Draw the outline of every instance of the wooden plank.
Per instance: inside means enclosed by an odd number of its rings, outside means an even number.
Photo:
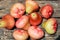
[[[5,0],[1,0],[0,3],[0,18],[6,14],[10,13],[10,10],[13,4],[18,3],[16,2],[25,3],[23,1],[25,0],[7,0],[9,1]]]
[[[53,15],[50,17],[56,17],[57,18],[58,17],[59,19],[60,15],[60,10],[54,10]]]
[[[39,5],[41,7],[47,4],[51,4],[54,10],[52,17],[60,17],[60,2],[58,1],[36,1]]]
[[[44,4],[45,6],[48,2],[49,3],[53,6],[54,10],[54,12],[52,16],[53,17],[60,17],[60,5],[59,7],[60,3],[59,1],[36,1],[39,5],[41,8]],[[5,14],[10,13],[10,9],[14,3],[15,3],[19,2],[17,1],[18,2],[11,1],[7,2],[3,2],[5,3],[0,2],[0,17],[4,16]],[[21,2],[22,3],[24,1],[18,1]],[[4,5],[5,4],[7,5]]]
[[[46,4],[49,3],[53,6],[54,10],[54,12],[52,16],[53,17],[60,17],[60,5],[59,7],[60,3],[59,1],[36,1],[39,5],[41,7]],[[12,1],[6,2],[8,1],[4,2],[6,1],[2,2],[4,3],[0,2],[0,18],[5,15],[5,14],[10,13],[10,9],[14,3],[21,2],[22,3],[24,1],[18,1],[14,2],[16,1]],[[5,4],[7,5],[4,5]]]
[[[0,40],[14,40],[13,36],[12,36],[12,34],[14,30],[8,30],[4,28],[0,28]],[[53,39],[53,40],[58,37],[58,35],[60,35],[60,31],[58,30],[55,35],[49,35],[49,34],[45,33],[45,37],[42,40],[46,40],[49,39],[50,40],[50,39]],[[46,31],[45,32],[46,32]]]
[[[39,5],[41,7],[47,4],[51,4],[52,5],[54,9],[59,10],[60,10],[60,2],[58,1],[36,1]]]

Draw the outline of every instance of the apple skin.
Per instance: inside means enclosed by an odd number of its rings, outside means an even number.
[[[21,28],[25,27],[25,26],[29,21],[29,17],[26,15],[24,15],[16,21],[16,26],[17,28]]]
[[[30,26],[30,23],[29,22],[22,28],[27,31]]]
[[[28,32],[24,30],[20,29],[18,29],[13,32],[13,37],[17,40],[26,40],[28,37]]]
[[[48,18],[51,17],[51,16],[53,12],[53,8],[50,4],[46,4],[48,5],[43,6],[40,10],[41,13],[44,18]]]
[[[42,25],[45,30],[47,31],[48,34],[54,34],[56,31],[57,30],[57,20],[55,18],[51,18],[47,20],[45,23],[43,23],[43,25]],[[44,25],[44,26],[43,25]]]
[[[29,14],[34,11],[38,10],[39,6],[37,3],[38,2],[32,1],[26,1],[26,13]]]
[[[5,28],[9,29],[12,29],[13,28],[15,24],[15,20],[14,19],[10,14],[7,14],[3,16],[2,19],[3,20],[6,22],[7,22],[7,27]]]
[[[45,28],[46,21],[45,20],[42,24],[42,27]]]
[[[6,21],[5,21],[1,19],[0,20],[0,28],[5,28],[7,25]]]
[[[29,34],[31,38],[36,39],[42,38],[44,35],[44,33],[42,29],[37,26],[30,26],[28,30],[28,34]]]
[[[42,21],[42,17],[39,13],[35,12],[34,12],[32,13],[31,13],[29,17],[30,17],[30,24],[34,26],[39,25]]]
[[[25,6],[21,3],[17,3],[13,5],[10,11],[10,14],[15,18],[19,18],[24,14],[25,10]]]

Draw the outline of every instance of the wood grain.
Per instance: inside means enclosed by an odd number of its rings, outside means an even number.
[[[51,4],[54,10],[54,12],[52,16],[53,17],[60,17],[60,2],[58,1],[36,1],[39,5],[41,7],[47,4]],[[11,10],[12,5],[18,2],[25,3],[22,1],[10,1],[12,0],[8,1],[4,2],[6,1],[2,2],[4,3],[0,2],[0,18],[5,15],[5,14],[10,13],[10,8]],[[4,5],[5,4],[7,5]]]

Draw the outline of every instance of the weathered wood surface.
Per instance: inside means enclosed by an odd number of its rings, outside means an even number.
[[[13,4],[19,1],[11,0],[10,0],[8,1],[1,1],[0,4],[0,17],[1,17],[7,13],[10,13],[10,9]],[[53,6],[54,10],[54,15],[51,16],[56,17],[60,17],[60,2],[58,1],[36,1],[38,2],[40,7],[41,7],[46,4],[50,4],[49,3]],[[22,2],[24,1],[20,1],[18,2]]]
[[[44,38],[41,40],[55,40],[60,34],[60,1],[38,1],[36,0],[36,3],[37,1],[40,7],[41,7],[46,4],[50,3],[53,7],[54,8],[54,12],[52,16],[53,17],[57,19],[58,25],[57,33],[54,35],[49,35],[46,33]],[[5,14],[10,13],[10,9],[13,4],[18,2],[25,3],[23,1],[25,0],[0,0],[0,18],[5,15]],[[0,28],[0,40],[14,40],[13,36],[12,35],[12,34],[14,30],[8,30],[4,28]]]

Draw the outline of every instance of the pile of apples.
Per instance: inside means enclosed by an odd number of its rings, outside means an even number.
[[[53,7],[50,4],[47,4],[41,7],[41,9],[40,7],[36,1],[28,0],[25,1],[25,5],[21,3],[16,3],[11,7],[10,13],[3,16],[2,19],[0,19],[0,28],[5,28],[10,30],[13,29],[16,26],[17,29],[13,32],[13,36],[15,38],[15,40],[27,40],[27,38],[30,36],[30,38],[31,40],[37,40],[37,39],[40,39],[44,37],[44,32],[43,29],[46,30],[46,31],[48,34],[54,34],[56,31],[57,30],[57,20],[55,18],[51,18],[51,16],[53,14]],[[43,19],[46,19],[47,20],[42,23]],[[40,24],[42,23],[42,26],[41,26],[42,28],[40,28]],[[38,11],[38,10],[40,10]],[[15,20],[15,19],[17,19]],[[44,28],[42,29],[42,28]]]

